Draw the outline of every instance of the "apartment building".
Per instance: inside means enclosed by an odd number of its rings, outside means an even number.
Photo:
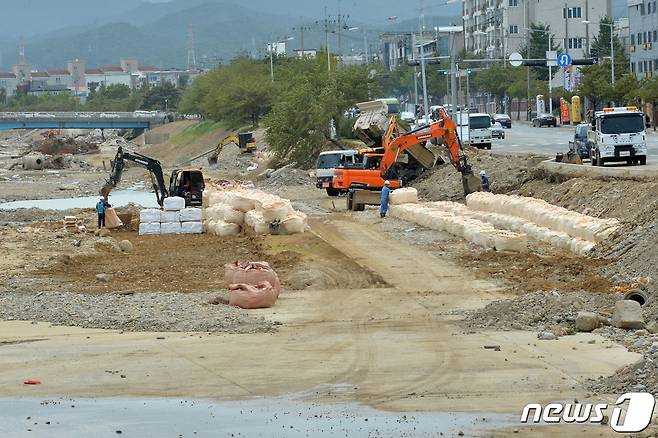
[[[503,58],[525,46],[529,38],[529,30],[531,23],[548,25],[562,51],[568,52],[575,58],[585,57],[588,52],[592,39],[598,32],[598,23],[603,17],[611,16],[612,10],[611,0],[570,0],[564,1],[556,0],[463,0],[462,5],[464,25],[464,37],[467,50],[492,58]]]
[[[658,14],[656,1],[640,0],[628,0],[629,40],[628,50],[630,54],[630,64],[631,70],[639,79],[652,77],[658,74]]]

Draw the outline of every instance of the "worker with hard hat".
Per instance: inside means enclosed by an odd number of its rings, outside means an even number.
[[[481,188],[482,192],[490,192],[490,188],[489,179],[484,170],[481,170],[479,174],[480,175],[481,183]]]
[[[381,191],[380,208],[380,217],[384,219],[387,213],[388,209],[389,196],[392,191],[390,187],[390,181],[385,179],[384,186]]]

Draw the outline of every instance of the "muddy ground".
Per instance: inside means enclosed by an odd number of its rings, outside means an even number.
[[[68,212],[0,211],[0,319],[45,321],[60,325],[140,331],[199,331],[219,333],[274,333],[285,328],[292,340],[280,340],[282,347],[298,353],[313,347],[296,345],[299,336],[308,336],[312,344],[317,339],[347,334],[357,345],[343,348],[341,342],[318,346],[323,361],[337,367],[332,355],[359,350],[344,360],[354,361],[345,375],[326,379],[332,383],[370,381],[369,393],[357,395],[373,406],[424,406],[419,396],[432,381],[444,381],[442,376],[420,377],[415,387],[401,383],[387,397],[380,396],[375,386],[394,385],[370,380],[368,372],[379,357],[382,338],[398,339],[401,345],[418,331],[427,330],[413,354],[399,350],[397,360],[427,353],[438,333],[490,336],[498,342],[511,342],[508,347],[516,353],[518,332],[528,346],[539,331],[551,331],[558,336],[558,349],[602,348],[602,335],[645,357],[641,364],[614,372],[613,358],[598,375],[569,376],[570,396],[602,394],[635,388],[658,392],[656,336],[603,327],[587,343],[574,335],[575,314],[583,310],[608,314],[621,292],[640,287],[652,297],[644,312],[647,321],[656,320],[658,252],[656,248],[658,181],[555,177],[535,168],[542,156],[503,156],[469,149],[475,171],[485,169],[491,176],[493,192],[534,196],[592,216],[620,218],[624,228],[609,241],[599,246],[593,257],[578,257],[533,241],[530,254],[499,253],[484,250],[447,234],[429,230],[391,218],[381,220],[373,207],[362,213],[344,212],[344,198],[329,198],[314,185],[306,170],[286,169],[267,178],[262,171],[245,173],[243,158],[229,150],[220,165],[208,171],[209,177],[229,176],[226,163],[241,163],[234,176],[253,177],[260,188],[291,199],[295,207],[310,215],[313,233],[294,236],[241,236],[229,239],[209,236],[139,237],[134,229],[115,232],[109,238],[64,233],[59,220],[70,212],[84,218],[91,229],[94,219],[94,210]],[[278,271],[285,289],[281,304],[269,311],[244,311],[224,305],[208,305],[212,297],[226,297],[222,265],[238,259],[267,260]],[[41,173],[20,177],[29,190],[10,178],[0,184],[0,199],[63,196],[57,185],[69,175]],[[424,200],[463,200],[460,176],[448,165],[428,173],[414,184]],[[101,165],[75,176],[91,189],[104,175]],[[425,359],[430,368],[449,360],[456,345],[441,344],[447,354]],[[142,182],[145,174],[141,169],[128,169],[128,182]],[[182,153],[175,148],[159,150],[163,159],[176,159]],[[116,248],[121,239],[131,241],[135,250],[126,254]],[[548,352],[532,351],[520,362],[527,363]],[[111,282],[95,280],[98,273],[112,274]],[[377,366],[385,367],[392,355],[384,354]],[[471,363],[468,354],[451,365]],[[308,363],[318,363],[318,358],[306,351]],[[315,335],[301,335],[312,327],[320,331]],[[314,327],[321,322],[330,325],[325,329]],[[380,376],[389,375],[387,369],[378,371]],[[66,195],[85,193],[75,189]],[[392,331],[384,331],[393,320]]]

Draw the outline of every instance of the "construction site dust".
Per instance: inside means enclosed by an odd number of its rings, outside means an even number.
[[[8,396],[24,394],[10,384],[26,371],[43,380],[38,395],[188,397],[231,400],[245,397],[278,396],[335,384],[354,388],[339,394],[319,389],[313,401],[352,401],[386,411],[431,410],[516,413],[525,403],[572,399],[589,400],[632,391],[658,393],[658,222],[657,178],[605,178],[594,175],[572,177],[546,170],[542,154],[508,154],[464,147],[450,139],[451,126],[434,126],[437,145],[426,144],[421,134],[395,133],[405,157],[392,157],[389,172],[340,164],[331,185],[324,184],[319,169],[271,168],[267,141],[261,128],[245,135],[221,128],[185,142],[182,135],[195,122],[170,123],[129,141],[116,131],[44,132],[9,131],[0,137],[0,314],[2,321],[3,375],[0,385]],[[84,196],[95,198],[88,208],[72,210],[5,209],[2,202]],[[387,132],[379,119],[359,132],[367,134],[359,158],[383,166],[389,157],[381,147]],[[127,190],[153,191],[158,208],[147,208],[136,201],[125,207],[112,206],[113,192]],[[86,384],[113,365],[142,380],[140,386]],[[486,169],[491,193],[469,189],[461,177],[475,175]],[[186,379],[174,388],[163,375],[162,360],[173,361]],[[53,356],[46,361],[12,360],[36,345]],[[385,186],[393,188],[388,212],[381,213],[379,197]],[[82,371],[87,378],[74,379],[97,353],[108,363]],[[368,198],[350,183],[360,179],[378,198]],[[61,372],[68,377],[58,380],[52,370],[66,362],[79,363]],[[268,379],[256,378],[252,365],[267,366]],[[231,376],[221,379],[208,371],[231,369]],[[104,201],[98,194],[104,184],[111,188]],[[106,224],[97,229],[101,210]]]

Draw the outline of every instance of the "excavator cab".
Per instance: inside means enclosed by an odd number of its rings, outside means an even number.
[[[179,196],[185,199],[186,207],[200,207],[202,204],[202,195],[205,188],[204,178],[201,169],[197,168],[182,168],[173,170],[170,179],[170,185],[169,192],[170,196]]]
[[[238,134],[239,144],[240,149],[245,152],[252,153],[256,151],[257,149],[256,143],[252,132],[244,132]]]

